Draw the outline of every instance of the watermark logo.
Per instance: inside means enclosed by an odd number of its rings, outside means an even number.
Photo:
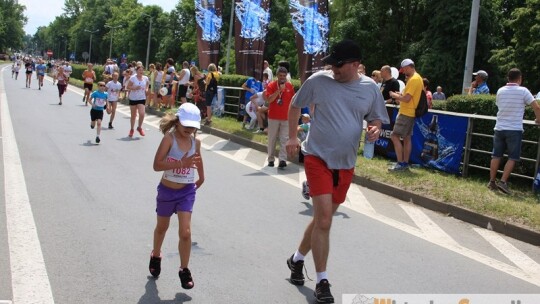
[[[536,304],[540,303],[540,294],[343,294],[342,299],[343,304]]]

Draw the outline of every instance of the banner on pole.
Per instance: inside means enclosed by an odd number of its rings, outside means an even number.
[[[222,23],[222,0],[195,0],[195,9],[197,28],[197,40],[199,60],[201,69],[206,69],[210,63],[218,64]]]
[[[324,68],[322,58],[327,55],[329,44],[329,29],[328,0],[290,0],[289,5],[292,22],[293,27],[295,31],[296,43],[298,52],[299,68],[300,77],[302,82],[306,80],[312,74]]]
[[[235,0],[235,45],[236,73],[242,75],[251,76],[258,80],[262,79],[265,42],[268,26],[270,19],[270,0]]]

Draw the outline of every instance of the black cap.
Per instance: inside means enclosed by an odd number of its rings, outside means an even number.
[[[361,54],[360,47],[354,41],[346,39],[339,42],[332,47],[330,54],[322,59],[324,63],[331,65],[338,65],[343,63],[357,61],[361,61]]]

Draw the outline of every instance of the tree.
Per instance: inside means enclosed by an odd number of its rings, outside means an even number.
[[[18,2],[14,0],[0,0],[0,52],[5,52],[8,48],[15,49],[19,49],[23,47],[23,39],[25,35],[24,29],[27,19],[24,15],[25,6],[18,4]]]
[[[490,61],[498,65],[500,69],[500,73],[504,75],[510,68],[517,67],[523,72],[524,85],[530,88],[536,93],[540,88],[540,80],[538,76],[540,72],[540,16],[537,11],[540,11],[540,0],[527,0],[525,6],[514,9],[505,23],[505,24],[513,33],[509,45],[504,46],[494,51]]]

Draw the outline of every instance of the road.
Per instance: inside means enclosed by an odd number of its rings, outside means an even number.
[[[96,132],[89,128],[89,110],[81,101],[83,91],[70,85],[62,106],[58,105],[56,88],[47,78],[43,90],[38,90],[34,79],[31,89],[24,88],[24,78],[11,79],[10,70],[4,67],[0,75],[0,110],[2,145],[1,179],[4,184],[0,217],[0,303],[312,303],[315,283],[307,281],[304,287],[293,286],[287,280],[289,274],[285,261],[294,251],[312,214],[311,204],[300,196],[300,183],[304,177],[302,168],[292,164],[282,171],[265,167],[265,154],[207,134],[199,133],[207,180],[198,192],[192,223],[193,250],[190,264],[196,287],[188,291],[181,289],[178,278],[177,221],[173,220],[164,244],[162,274],[157,281],[148,276],[148,262],[155,222],[155,196],[160,174],[152,170],[153,157],[162,136],[157,129],[159,117],[147,117],[145,137],[128,138],[129,120],[127,106],[120,106],[114,130],[103,129],[100,145],[92,144]],[[354,185],[349,192],[348,200],[334,217],[328,273],[336,302],[341,303],[343,294],[476,294],[509,293],[540,294],[540,248],[529,245]],[[312,259],[308,254],[306,265],[309,276],[315,277]]]

